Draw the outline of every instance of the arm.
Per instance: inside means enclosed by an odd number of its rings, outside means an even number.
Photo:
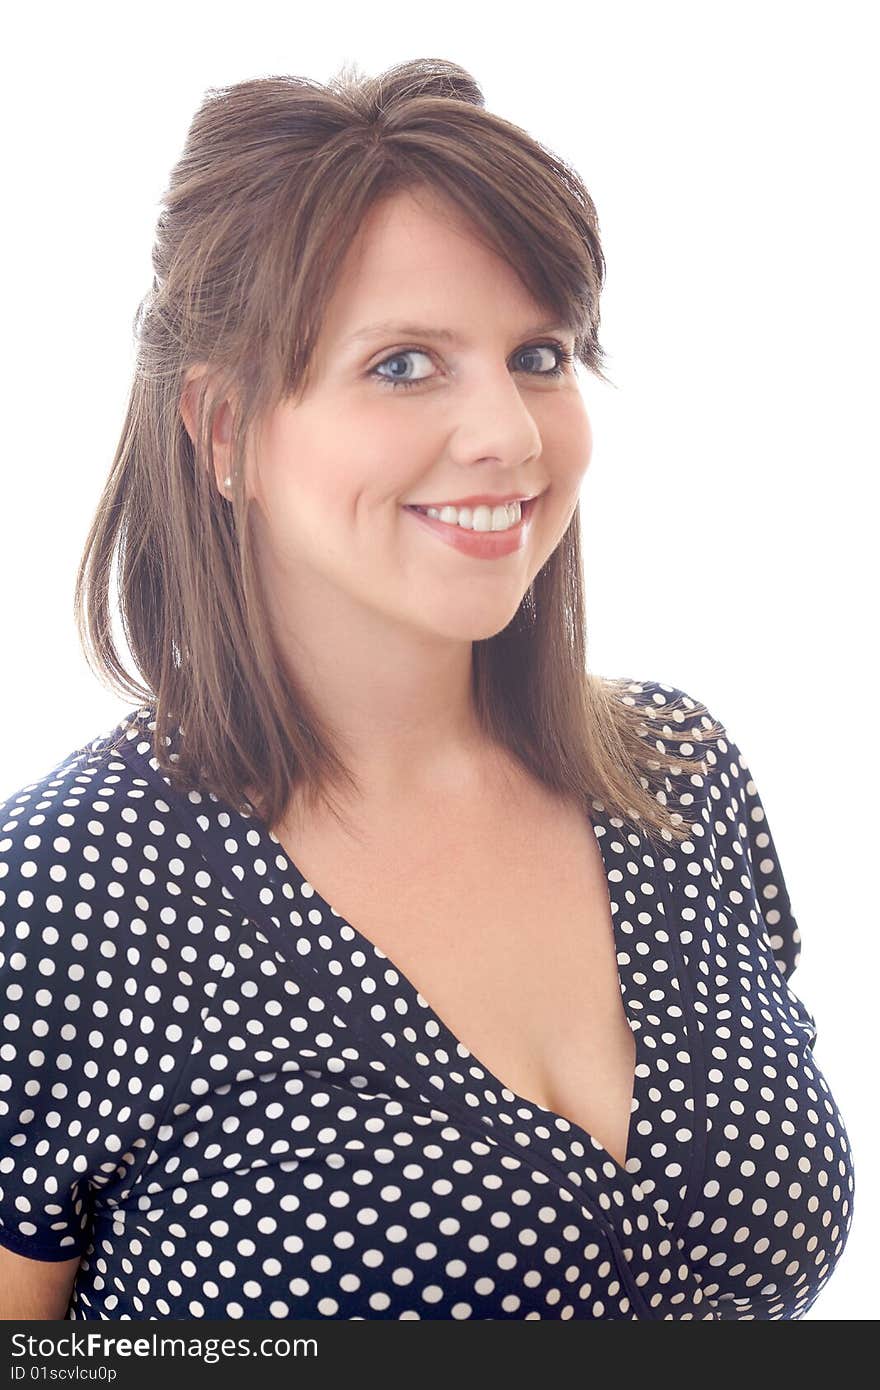
[[[58,1320],[66,1317],[81,1256],[57,1261],[35,1259],[18,1254],[0,1246],[0,1320]]]

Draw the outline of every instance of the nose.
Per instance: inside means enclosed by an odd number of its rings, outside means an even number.
[[[470,387],[456,396],[457,423],[454,434],[454,452],[462,462],[492,461],[504,466],[517,468],[540,455],[542,446],[541,435],[536,421],[517,385],[506,368],[481,372]]]

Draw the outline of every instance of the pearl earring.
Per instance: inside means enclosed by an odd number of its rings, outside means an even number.
[[[232,484],[231,476],[227,476],[224,480],[224,487],[228,489]]]

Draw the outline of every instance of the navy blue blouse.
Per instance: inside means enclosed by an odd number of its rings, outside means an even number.
[[[740,749],[725,736],[705,776],[692,776],[694,839],[653,854],[637,828],[594,801],[590,819],[605,864],[623,1003],[636,1041],[635,1085],[625,1168],[579,1125],[512,1092],[460,1042],[405,975],[301,875],[265,824],[203,792],[175,793],[151,752],[152,706],[136,710],[0,805],[0,1245],[40,1261],[80,1258],[69,1319],[798,1319],[811,1307],[839,1261],[853,1218],[853,1164],[844,1122],[815,1058],[816,1021],[789,985],[801,940],[760,797]],[[654,681],[630,682],[626,696],[651,722],[680,690]]]

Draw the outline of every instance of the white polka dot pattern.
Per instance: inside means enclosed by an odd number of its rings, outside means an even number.
[[[816,1022],[790,986],[800,938],[761,801],[741,752],[725,737],[706,777],[685,774],[699,834],[657,857],[635,827],[594,802],[591,820],[606,869],[623,1002],[636,1042],[636,1075],[626,1165],[622,1168],[583,1128],[510,1092],[458,1040],[401,971],[305,880],[265,825],[196,790],[182,797],[159,770],[148,739],[155,710],[141,708],[0,805],[0,1245],[43,1261],[81,1256],[69,1319],[260,1318],[423,1319],[794,1319],[807,1312],[837,1264],[851,1226],[854,1173],[844,1122],[814,1057]],[[650,718],[682,691],[655,681],[630,682],[627,694]]]

